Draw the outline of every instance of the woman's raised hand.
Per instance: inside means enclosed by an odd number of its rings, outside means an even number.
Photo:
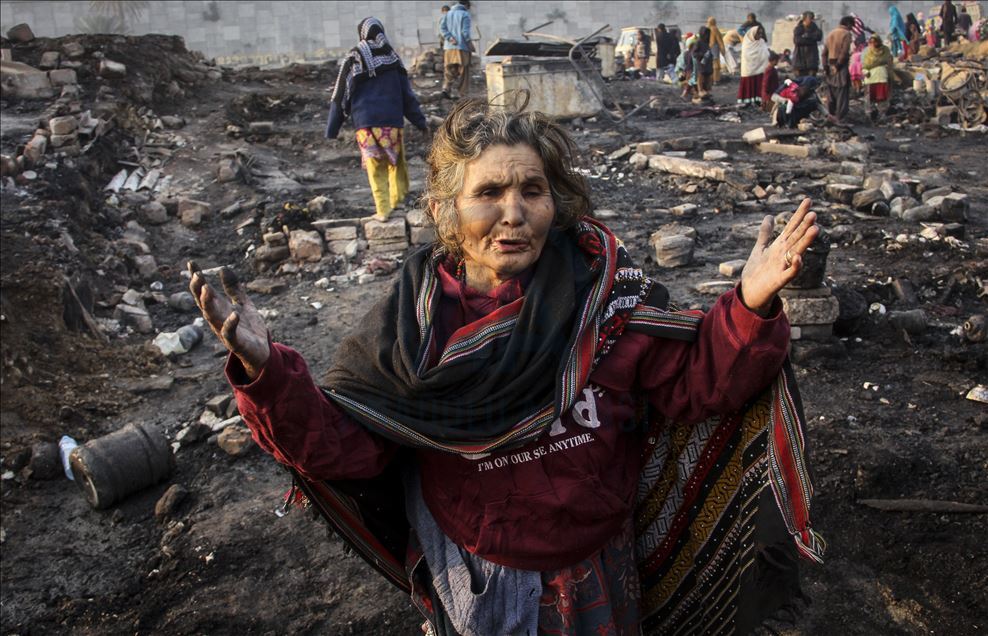
[[[233,271],[224,267],[219,273],[226,297],[217,294],[207,282],[200,268],[194,262],[188,261],[188,268],[191,275],[190,290],[205,320],[226,348],[239,358],[248,376],[253,379],[259,375],[270,355],[269,332],[256,307],[248,297],[241,283]]]
[[[764,218],[760,228],[758,238],[743,270],[741,281],[741,293],[746,306],[762,316],[767,316],[776,294],[798,274],[802,265],[802,256],[820,232],[815,224],[816,214],[809,211],[811,200],[807,197],[801,203],[779,236],[772,240],[774,220],[770,215]]]

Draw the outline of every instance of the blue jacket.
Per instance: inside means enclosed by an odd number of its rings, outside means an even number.
[[[377,72],[377,76],[355,82],[352,89],[350,113],[354,129],[374,127],[403,127],[405,118],[422,131],[427,128],[427,121],[412,90],[407,74],[395,68]],[[332,102],[325,137],[332,139],[337,138],[346,116],[336,102]]]
[[[441,33],[443,37],[443,50],[452,50],[457,49],[465,51],[470,51],[471,18],[468,11],[462,4],[456,3],[444,17],[440,24]],[[448,42],[450,37],[455,38],[456,44]]]

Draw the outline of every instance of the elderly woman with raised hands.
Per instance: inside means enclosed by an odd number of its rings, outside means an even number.
[[[234,274],[223,271],[224,298],[192,264],[191,289],[212,329],[231,352],[225,371],[256,442],[292,471],[301,494],[292,497],[316,508],[345,540],[397,586],[409,593],[434,634],[746,633],[799,596],[796,555],[818,560],[823,545],[808,523],[810,495],[799,401],[786,355],[790,330],[776,293],[794,277],[818,230],[806,199],[776,238],[771,217],[765,217],[737,288],[721,296],[708,313],[674,310],[665,288],[642,273],[613,232],[593,218],[589,187],[574,167],[575,148],[562,128],[540,113],[505,112],[475,100],[457,104],[433,140],[425,200],[440,241],[409,255],[393,286],[338,349],[334,366],[317,386],[299,353],[274,341]]]

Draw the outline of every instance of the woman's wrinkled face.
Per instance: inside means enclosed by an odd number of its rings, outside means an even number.
[[[495,145],[488,148],[476,159],[466,164],[462,191],[455,199],[468,284],[480,291],[489,291],[504,281],[520,274],[538,260],[555,217],[555,207],[541,157],[527,144],[511,145]]]

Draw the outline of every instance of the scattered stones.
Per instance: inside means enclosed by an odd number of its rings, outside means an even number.
[[[321,260],[323,253],[323,246],[321,238],[318,231],[293,230],[290,234],[288,245],[292,258],[297,261],[302,261],[315,262]]]
[[[747,261],[743,259],[738,259],[719,263],[718,270],[721,275],[729,277],[735,277],[740,276]]]
[[[247,454],[253,445],[253,441],[248,430],[241,426],[235,425],[225,427],[217,438],[217,444],[228,454],[235,457],[240,457]]]
[[[127,73],[126,65],[104,58],[100,60],[98,72],[100,76],[109,79],[115,79],[125,77]]]
[[[165,492],[155,505],[155,517],[159,522],[163,521],[172,516],[189,493],[187,489],[179,484],[172,484]]]
[[[25,43],[35,39],[35,36],[29,25],[25,23],[16,25],[7,31],[7,38],[13,42],[18,43]]]
[[[687,265],[692,261],[697,233],[694,228],[674,223],[662,226],[650,236],[649,240],[654,249],[657,263],[663,267],[679,267]]]
[[[967,219],[967,215],[969,207],[968,199],[968,195],[960,193],[952,193],[943,197],[939,207],[940,216],[941,220],[951,222],[965,222]]]
[[[258,247],[254,252],[254,259],[259,262],[266,263],[274,263],[282,261],[288,258],[291,253],[287,245],[271,245],[265,244]]]
[[[151,225],[158,225],[166,223],[168,219],[168,215],[167,208],[161,203],[157,201],[151,201],[140,207],[142,221]]]
[[[133,306],[125,304],[118,304],[114,311],[114,319],[118,320],[121,324],[133,327],[138,332],[144,334],[150,333],[153,329],[153,324],[149,314],[143,307]]]
[[[48,138],[40,134],[35,134],[33,138],[26,145],[23,152],[25,159],[29,165],[37,165],[41,163],[48,146]]]
[[[247,290],[256,293],[271,295],[280,293],[286,290],[289,286],[285,282],[277,279],[267,278],[256,278],[246,284]]]
[[[349,241],[358,238],[357,228],[353,226],[341,226],[326,229],[323,236],[327,242],[338,241]]]
[[[649,156],[642,153],[637,152],[632,154],[629,160],[629,164],[636,170],[643,170],[647,168],[649,164]]]
[[[660,146],[659,142],[650,141],[648,142],[642,142],[638,143],[636,149],[638,154],[649,156],[658,154]]]
[[[853,185],[841,183],[830,183],[825,187],[825,191],[828,197],[841,203],[846,204],[851,204],[855,196],[862,191],[861,187]]]
[[[154,257],[149,254],[144,254],[133,257],[134,264],[139,274],[143,279],[148,280],[154,278],[158,273],[158,266]]]
[[[235,181],[239,179],[241,175],[240,163],[235,158],[224,157],[219,160],[216,167],[216,180],[220,183],[225,183]]]
[[[180,447],[190,446],[207,438],[212,433],[212,429],[207,425],[201,422],[192,422],[177,433],[174,440],[179,443]]]
[[[255,122],[250,122],[248,128],[251,133],[256,134],[268,135],[274,133],[274,123],[271,121],[257,121]]]
[[[890,215],[894,218],[902,218],[903,213],[907,210],[920,205],[919,201],[908,196],[903,197],[901,196],[893,199],[890,204]]]
[[[329,213],[331,213],[335,207],[332,200],[325,196],[320,195],[315,197],[308,202],[306,207],[311,214],[318,215]]]
[[[882,182],[880,189],[885,199],[890,201],[898,197],[910,197],[910,190],[907,185],[897,181],[891,181],[887,180]]]
[[[229,394],[220,394],[208,400],[205,405],[205,408],[210,411],[219,416],[225,416],[228,407],[233,398],[233,396]]]
[[[204,218],[208,216],[211,211],[211,205],[207,202],[184,198],[178,200],[178,215],[182,224],[188,227],[198,226]]]
[[[38,65],[40,69],[54,69],[58,67],[60,58],[60,53],[57,51],[45,51],[42,55]]]
[[[870,146],[866,143],[860,141],[851,140],[844,142],[834,141],[828,149],[829,154],[840,159],[855,159],[866,158],[870,151]]]
[[[186,124],[184,117],[169,115],[164,115],[159,118],[163,126],[167,129],[178,129],[183,128]]]
[[[697,212],[699,208],[696,204],[688,203],[672,207],[668,210],[675,216],[687,216]]]
[[[263,234],[262,239],[265,245],[274,246],[288,246],[288,238],[284,232],[270,232]]]
[[[618,161],[625,158],[632,154],[633,150],[632,145],[627,145],[613,152],[608,155],[608,160],[613,161]]]
[[[177,311],[185,313],[189,313],[197,310],[197,307],[194,296],[188,291],[180,291],[169,296],[168,301],[168,306]]]
[[[876,202],[884,201],[884,195],[880,189],[861,190],[852,196],[851,206],[860,211],[870,212]]]
[[[703,159],[707,161],[724,161],[728,159],[728,153],[722,150],[715,149],[705,150],[703,154]]]
[[[951,187],[943,186],[945,187],[937,187],[924,190],[921,196],[921,201],[924,203],[928,203],[932,198],[940,196],[946,196],[952,193]]]
[[[931,221],[935,219],[937,215],[936,210],[931,206],[923,204],[904,211],[901,217],[904,221],[913,222]]]
[[[61,48],[66,57],[73,58],[79,58],[85,54],[85,47],[77,41],[72,40],[63,43]]]

